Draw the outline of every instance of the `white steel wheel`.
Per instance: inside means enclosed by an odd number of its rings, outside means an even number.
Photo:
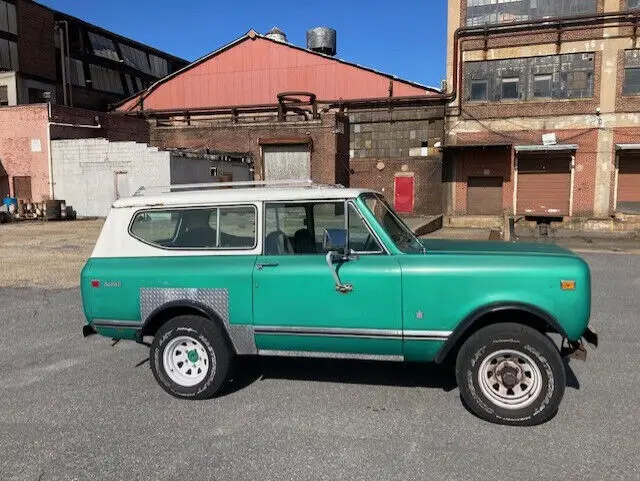
[[[532,404],[538,397],[542,391],[543,384],[541,371],[531,357],[524,353],[511,349],[503,349],[491,353],[483,360],[478,370],[478,386],[486,398],[496,405],[506,409],[522,409]]]
[[[207,376],[209,369],[215,371],[216,365],[215,354],[210,355],[200,341],[190,336],[183,335],[173,338],[166,346],[163,353],[163,367],[166,374],[174,383],[184,387],[192,387],[202,382]]]

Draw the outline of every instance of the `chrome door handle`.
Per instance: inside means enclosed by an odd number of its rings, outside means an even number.
[[[262,270],[265,267],[275,267],[279,266],[279,263],[277,262],[266,262],[264,263],[258,263],[257,262],[256,267],[258,270]]]

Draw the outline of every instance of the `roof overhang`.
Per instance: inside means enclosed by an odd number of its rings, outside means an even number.
[[[258,138],[258,144],[262,146],[263,145],[298,145],[303,144],[312,145],[313,143],[311,136],[302,136],[300,137],[286,137],[264,138]]]
[[[629,143],[627,144],[616,144],[616,150],[621,151],[640,151],[640,144],[636,143]]]
[[[499,148],[510,148],[514,144],[508,143],[504,143],[482,144],[476,144],[471,143],[467,144],[463,144],[447,145],[443,146],[443,150],[466,149],[478,149]]]
[[[570,152],[578,150],[578,144],[555,144],[553,145],[518,145],[514,146],[516,153],[534,153],[557,152]]]

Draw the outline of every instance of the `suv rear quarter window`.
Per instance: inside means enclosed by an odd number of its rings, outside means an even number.
[[[157,210],[148,210],[137,212],[132,220],[129,231],[132,236],[145,243],[165,249],[253,249],[256,245],[256,238],[257,211],[254,205],[247,206],[224,206],[190,209],[181,208]]]

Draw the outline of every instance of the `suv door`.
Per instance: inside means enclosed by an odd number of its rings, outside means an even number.
[[[375,357],[402,356],[401,283],[400,267],[395,256],[388,255],[353,204],[345,201],[306,201],[294,203],[264,203],[264,246],[262,255],[257,258],[253,276],[254,323],[256,344],[260,353],[284,354],[294,352],[321,353],[338,353],[345,357],[368,355]],[[347,228],[352,248],[358,252],[358,256],[337,266],[329,267],[322,245],[325,228]],[[342,284],[352,284],[353,290],[347,293],[337,292],[331,269],[337,269]]]

